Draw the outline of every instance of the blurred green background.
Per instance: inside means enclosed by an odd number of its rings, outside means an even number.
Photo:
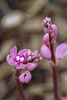
[[[47,17],[51,17],[53,23],[57,25],[58,29],[57,45],[63,42],[67,43],[67,0],[0,0],[0,100],[19,100],[17,88],[16,90],[16,84],[14,78],[14,73],[15,71],[13,67],[9,65],[8,64],[6,61],[6,57],[8,53],[9,53],[11,48],[15,45],[18,47],[18,51],[26,48],[30,49],[33,51],[37,49],[39,49],[39,53],[40,52],[40,48],[43,43],[42,39],[44,34],[42,26],[42,21],[47,15]],[[27,84],[23,84],[25,94],[28,100],[54,100],[53,91],[53,83],[51,74],[48,66],[48,61],[44,59],[39,63],[37,68],[35,70],[31,71],[32,75],[32,80]],[[61,60],[59,64],[57,66],[58,83],[59,89],[59,94],[65,96],[67,96],[67,56],[62,60]]]

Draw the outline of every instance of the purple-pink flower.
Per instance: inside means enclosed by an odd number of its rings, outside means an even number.
[[[28,49],[24,49],[18,52],[18,55],[17,52],[17,47],[15,46],[10,50],[10,54],[8,54],[6,58],[8,63],[9,64],[13,66],[15,66],[16,70],[18,68],[19,69],[21,69],[19,68],[23,69],[28,65],[26,64],[22,64],[25,62],[26,58],[26,54],[29,50]],[[21,67],[22,67],[22,68],[21,68]]]
[[[9,64],[13,66],[17,69],[22,70],[20,69],[29,68],[27,69],[32,70],[37,67],[37,63],[41,61],[42,59],[42,58],[38,52],[38,50],[35,50],[33,53],[32,51],[28,49],[24,49],[20,51],[17,53],[17,47],[15,46],[10,50],[10,54],[7,55],[6,59],[8,63]],[[25,71],[24,73],[23,71],[23,74],[19,76],[20,82],[24,82],[23,83],[25,82],[26,83],[30,81],[31,77],[31,73],[29,71]]]
[[[38,55],[38,50],[36,50],[33,52],[28,49],[24,49],[18,52],[18,55],[17,52],[17,47],[15,46],[10,50],[10,54],[8,54],[6,58],[8,63],[9,64],[13,66],[15,66],[16,69],[23,69],[28,66],[29,69],[34,69],[37,64],[38,61],[39,63],[42,59],[42,57],[41,57],[39,53]],[[34,68],[29,68],[29,65],[32,67],[33,65],[33,67]],[[34,62],[34,66],[33,64]]]

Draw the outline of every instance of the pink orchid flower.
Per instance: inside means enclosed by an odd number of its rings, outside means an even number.
[[[10,50],[10,54],[8,54],[6,58],[8,63],[9,64],[16,67],[16,70],[18,66],[18,70],[21,66],[23,66],[22,69],[26,67],[26,66],[27,65],[22,63],[26,60],[26,52],[28,52],[28,49],[25,49],[18,52],[18,55],[17,52],[17,47],[15,46]]]
[[[6,58],[8,63],[9,64],[13,66],[15,66],[16,69],[23,69],[27,67],[29,70],[33,70],[36,66],[37,68],[37,62],[39,62],[43,59],[42,58],[38,53],[38,50],[36,50],[33,52],[28,49],[24,49],[18,52],[18,55],[17,52],[17,47],[15,46],[10,50],[10,54],[8,54]]]
[[[17,53],[17,47],[15,46],[10,50],[10,54],[7,55],[6,59],[8,63],[9,64],[15,67],[16,69],[23,69],[27,67],[29,70],[32,70],[37,67],[37,63],[41,61],[42,59],[42,58],[38,52],[38,50],[35,50],[33,53],[32,51],[28,49],[24,49],[20,51]],[[19,74],[19,78],[20,82],[24,83],[28,83],[31,79],[31,74],[28,70],[24,72],[20,75]],[[19,72],[20,70],[17,71]]]

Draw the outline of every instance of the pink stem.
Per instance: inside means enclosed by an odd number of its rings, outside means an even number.
[[[17,88],[19,93],[20,99],[21,100],[26,100],[23,90],[22,85],[19,80],[20,70],[16,70],[15,78],[16,80]]]
[[[57,81],[57,77],[56,70],[55,66],[52,67],[53,77],[54,88],[54,92],[55,100],[58,100],[58,90]]]
[[[50,68],[52,68],[52,74],[53,78],[54,90],[54,94],[55,100],[58,100],[58,88],[57,79],[56,66],[56,62],[55,57],[53,44],[51,42],[51,36],[49,36],[50,45],[51,53],[51,59],[53,63],[54,61],[54,65]]]

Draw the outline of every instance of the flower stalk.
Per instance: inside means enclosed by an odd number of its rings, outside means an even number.
[[[54,90],[54,94],[55,100],[58,100],[58,89],[57,80],[56,67],[57,66],[52,66],[52,70],[53,76],[52,74],[53,78]]]
[[[54,24],[52,24],[51,19],[52,18],[45,17],[47,18],[43,19],[42,25],[43,27],[43,31],[44,29],[45,34],[43,38],[43,43],[44,43],[41,47],[41,53],[42,55],[46,60],[47,58],[50,65],[50,70],[52,74],[54,87],[54,94],[55,100],[62,100],[59,98],[58,91],[58,86],[57,77],[56,66],[58,62],[59,64],[59,62],[67,53],[67,43],[63,43],[60,45],[56,47],[56,43],[57,33],[57,26]]]
[[[19,98],[20,96],[19,100],[26,100],[22,86],[21,82],[19,80],[20,70],[16,70],[15,77],[16,82],[18,91],[19,93]]]
[[[50,42],[52,42],[51,39],[52,41],[50,34],[49,37],[50,45],[51,55],[51,59],[54,64],[52,64],[51,69],[52,67],[51,71],[52,70],[53,81],[54,89],[54,94],[55,100],[58,100],[58,85],[57,78],[56,65],[56,61],[54,51],[54,47],[52,43]]]

